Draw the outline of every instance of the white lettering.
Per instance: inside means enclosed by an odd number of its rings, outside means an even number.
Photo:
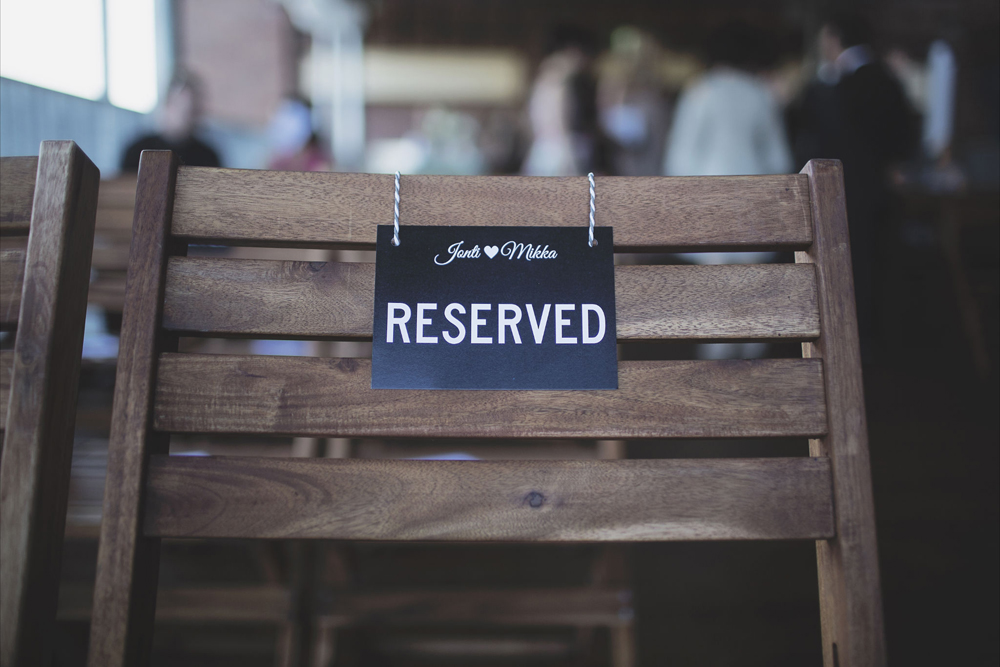
[[[518,346],[523,343],[519,325],[524,319],[525,308],[535,344],[543,345],[548,322],[554,306],[555,344],[567,345],[600,343],[608,333],[607,319],[603,308],[596,304],[541,304],[540,315],[533,304],[497,303],[497,337],[481,335],[482,328],[489,326],[486,314],[492,311],[494,304],[484,303],[472,303],[470,309],[459,303],[450,303],[444,309],[444,316],[449,325],[435,327],[433,315],[438,309],[438,303],[416,303],[414,318],[410,305],[404,303],[388,302],[386,343],[394,343],[398,337],[404,343],[411,343],[407,325],[412,319],[415,324],[415,342],[419,344],[437,344],[441,336],[449,344],[456,345],[468,341],[473,344],[506,344],[509,340]],[[579,305],[581,313],[581,337],[567,335],[566,328],[576,325],[572,318]],[[461,318],[468,312],[471,316],[468,325]]]
[[[500,248],[500,254],[510,260],[523,258],[530,261],[534,259],[554,259],[558,257],[557,251],[548,249],[548,245],[540,247],[513,241],[508,241]]]
[[[400,303],[388,302],[387,334],[386,339],[388,343],[394,343],[394,325],[398,325],[400,330],[401,336],[404,343],[409,343],[410,341],[405,325],[409,320],[411,316],[411,309],[406,303]],[[399,318],[394,314],[398,311],[402,311],[403,315]]]
[[[492,304],[471,304],[471,319],[470,323],[471,329],[471,344],[493,344],[492,337],[479,336],[479,327],[486,324],[486,319],[478,317],[479,312],[491,310]]]
[[[461,259],[468,258],[477,258],[481,256],[479,246],[475,245],[471,250],[462,250],[461,247],[464,241],[460,241],[449,246],[448,251],[450,257],[444,262],[439,261],[440,255],[436,255],[434,259],[435,264],[442,266],[447,265],[457,258]]]
[[[505,328],[509,327],[514,342],[519,345],[522,343],[520,335],[516,325],[522,320],[522,312],[519,306],[512,304],[499,304],[498,308],[499,324],[499,331],[498,340],[499,344],[505,344]],[[507,312],[516,314],[513,317],[506,317]]]
[[[446,341],[451,344],[457,344],[462,342],[466,335],[466,330],[463,323],[453,316],[452,312],[457,311],[463,315],[467,313],[465,307],[457,303],[450,303],[445,310],[445,316],[451,324],[455,326],[458,334],[454,336],[443,330],[442,335]]]
[[[416,333],[416,343],[430,343],[435,344],[439,342],[437,336],[428,336],[424,335],[424,326],[432,324],[432,319],[424,317],[425,312],[437,309],[437,303],[417,303]]]
[[[606,324],[604,311],[600,306],[593,304],[582,304],[582,340],[583,344],[595,344],[600,342],[603,338],[605,334]],[[590,312],[596,313],[598,320],[598,333],[592,337],[590,335]]]
[[[525,244],[512,241],[507,241],[501,248],[501,255],[506,257],[509,259],[514,259],[516,253],[518,259],[522,256],[526,248]],[[530,245],[526,247],[530,250]]]
[[[570,325],[570,320],[562,317],[564,312],[575,310],[575,304],[555,304],[555,322],[556,344],[577,344],[577,337],[563,336],[563,327]]]
[[[536,344],[542,344],[551,304],[545,304],[542,310],[540,324],[536,318],[534,310],[531,304],[526,305],[528,312],[529,320],[532,330],[534,339]]]

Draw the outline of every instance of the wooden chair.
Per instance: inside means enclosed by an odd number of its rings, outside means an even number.
[[[178,335],[364,340],[371,336],[374,269],[368,265],[184,257],[187,243],[313,247],[372,247],[376,226],[392,219],[391,176],[180,168],[170,152],[145,152],[140,170],[115,400],[90,644],[91,667],[140,664],[147,660],[156,597],[158,540],[165,537],[372,540],[599,542],[686,540],[805,539],[817,541],[824,657],[828,666],[882,665],[885,661],[874,517],[841,166],[835,161],[812,161],[799,176],[691,178],[603,178],[598,181],[598,224],[614,226],[618,250],[784,249],[796,251],[796,264],[721,266],[620,266],[616,271],[618,340],[802,340],[804,359],[620,362],[617,392],[412,392],[371,390],[368,360],[181,354],[174,351]],[[809,437],[811,456],[796,458],[579,461],[427,461],[168,456],[169,433],[279,434],[318,437],[669,438],[787,436]],[[587,216],[586,179],[423,177],[403,179],[404,223],[583,226]]]
[[[98,305],[107,313],[120,316],[124,303],[124,292],[130,242],[136,180],[135,175],[124,175],[115,179],[105,180],[100,183],[92,264],[94,275],[88,299],[90,303]]]
[[[0,324],[6,331],[16,331],[12,349],[0,350],[0,430],[4,430],[0,477],[0,663],[4,666],[42,664],[55,618],[75,416],[78,379],[90,269],[99,171],[73,141],[42,142],[39,157],[3,158],[0,164],[0,230],[3,236]]]
[[[368,550],[347,548],[342,544],[326,544],[320,552],[320,574],[308,588],[317,592],[312,650],[313,666],[332,665],[334,655],[345,664],[365,664],[358,641],[352,643],[349,634],[364,636],[364,650],[390,654],[403,663],[429,650],[453,660],[504,659],[513,664],[568,655],[579,656],[577,664],[605,664],[594,661],[603,655],[597,631],[606,632],[611,667],[634,666],[634,612],[626,544],[602,544],[596,550],[570,544],[557,552],[547,551],[539,562],[538,548],[480,549],[472,553],[455,545],[397,544],[380,548],[381,560],[392,562],[393,584],[362,573]],[[618,440],[589,441],[569,440],[464,442],[358,439],[342,449],[343,456],[370,460],[431,459],[458,453],[482,460],[529,460],[541,465],[550,460],[594,461],[625,458],[625,442]],[[533,575],[541,571],[557,577],[583,563],[585,571],[569,579],[532,585],[522,580],[497,584],[510,571],[513,564],[531,557]],[[477,585],[462,587],[455,582],[455,572],[465,570],[474,566]],[[446,586],[419,580],[425,571],[449,573]],[[397,572],[408,572],[406,582],[400,585]]]

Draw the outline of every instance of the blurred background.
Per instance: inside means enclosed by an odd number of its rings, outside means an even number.
[[[758,1],[543,0],[0,0],[0,156],[35,155],[41,140],[74,139],[102,170],[102,185],[61,596],[56,665],[84,662],[117,340],[138,155],[143,148],[171,148],[191,165],[242,168],[456,174],[581,175],[635,176],[794,173],[811,157],[844,160],[862,341],[888,648],[894,665],[995,665],[1000,663],[998,305],[1000,289],[1000,4],[984,0]],[[811,543],[653,544],[603,550],[589,547],[336,545],[166,542],[154,664],[313,665],[541,664],[548,665],[819,665],[822,661],[814,548]],[[175,441],[171,453],[239,453],[318,456],[516,458],[751,456],[806,455],[806,441],[635,441],[612,447],[596,443],[529,443],[495,452],[478,443],[455,443],[450,453],[359,441]],[[474,599],[462,623],[421,623],[419,603],[402,617],[384,611],[407,601],[364,607],[357,591],[402,596],[431,590],[442,596],[484,589],[526,593],[500,623],[479,622]],[[798,349],[741,347],[657,348],[624,346],[621,358],[795,356]],[[561,623],[534,623],[546,602],[530,591],[553,589],[606,594]],[[258,353],[364,355],[364,346],[326,350],[273,340],[251,344]],[[791,261],[788,257],[723,254],[652,258],[659,262]]]

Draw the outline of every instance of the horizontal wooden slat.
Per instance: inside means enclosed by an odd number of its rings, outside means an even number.
[[[0,330],[7,330],[15,327],[18,321],[23,285],[25,258],[25,251],[21,249],[1,249],[0,254]]]
[[[99,235],[110,235],[121,236],[127,238],[131,237],[132,226],[134,214],[133,208],[130,206],[126,208],[98,209],[96,220],[96,230]]]
[[[195,334],[371,339],[373,322],[374,264],[305,262],[172,257],[169,262],[163,320],[166,329]],[[656,339],[723,340],[814,340],[820,333],[813,265],[772,264],[721,266],[618,266],[615,273],[618,339],[623,341]]]
[[[122,313],[125,299],[126,276],[125,272],[99,272],[95,280],[89,285],[88,302],[99,306],[109,313]]]
[[[444,636],[429,636],[425,633],[412,633],[407,631],[400,634],[380,632],[374,636],[374,651],[416,664],[430,664],[450,663],[466,664],[470,661],[476,663],[517,662],[517,664],[534,664],[556,660],[564,664],[579,651],[579,645],[568,636],[525,636],[523,632],[504,636],[489,635],[471,636],[467,632],[453,631]]]
[[[123,272],[127,271],[129,251],[129,243],[108,243],[103,239],[97,239],[92,256],[92,267],[98,271],[119,271]]]
[[[161,431],[277,434],[340,437],[450,437],[595,438],[817,436],[827,431],[821,361],[799,359],[711,361],[636,361],[619,363],[619,389],[606,391],[419,391],[371,389],[371,360],[292,357],[206,355],[166,353],[160,356],[153,426]]]
[[[6,426],[8,406],[12,376],[14,357],[14,352],[12,348],[5,350],[0,350],[0,431],[6,430]]]
[[[390,540],[616,541],[778,539],[819,539],[833,537],[830,461],[818,458],[633,460],[544,462],[390,461],[153,456],[149,464],[144,532],[152,537],[299,538]]]
[[[631,594],[629,590],[599,587],[509,590],[474,590],[336,591],[327,597],[330,601],[318,613],[322,625],[330,627],[378,624],[399,626],[436,623],[534,625],[617,625],[631,618]],[[291,612],[289,589],[282,586],[198,587],[163,587],[157,592],[156,622],[232,622],[286,623]],[[58,616],[60,620],[86,621],[90,619],[93,589],[85,585],[63,585],[60,589]]]
[[[327,626],[368,625],[389,626],[422,625],[443,623],[460,625],[487,624],[530,626],[560,625],[569,626],[607,626],[628,623],[632,619],[631,592],[626,589],[599,587],[549,588],[511,590],[411,590],[384,592],[378,591],[337,591],[329,596],[329,604],[319,611],[320,623]]]
[[[98,209],[127,209],[131,211],[134,207],[138,177],[134,174],[100,181],[98,197]]]
[[[0,234],[27,234],[30,226],[38,159],[34,157],[0,157]]]
[[[157,592],[156,621],[160,623],[187,623],[216,622],[239,623],[286,623],[291,615],[290,591],[286,588],[277,586],[221,586],[217,587],[163,587]],[[58,615],[59,620],[90,621],[93,598],[92,586],[64,585],[60,587]]]
[[[172,233],[195,240],[228,240],[232,244],[285,244],[307,246],[374,246],[376,226],[393,221],[393,176],[387,175],[332,173],[302,173],[181,167],[178,173]],[[596,189],[597,225],[614,226],[615,244],[619,249],[775,247],[804,248],[812,241],[807,178],[801,175],[667,178],[598,177]],[[404,176],[401,181],[401,225],[578,226],[585,229],[588,217],[588,187],[587,178]]]

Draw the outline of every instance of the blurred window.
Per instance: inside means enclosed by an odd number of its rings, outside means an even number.
[[[107,16],[108,100],[113,105],[141,112],[151,112],[157,103],[157,74],[156,49],[155,0],[105,0]]]
[[[143,113],[149,112],[156,106],[158,94],[156,52],[156,0],[3,0],[0,4],[0,76],[92,100],[106,100],[117,106]]]

